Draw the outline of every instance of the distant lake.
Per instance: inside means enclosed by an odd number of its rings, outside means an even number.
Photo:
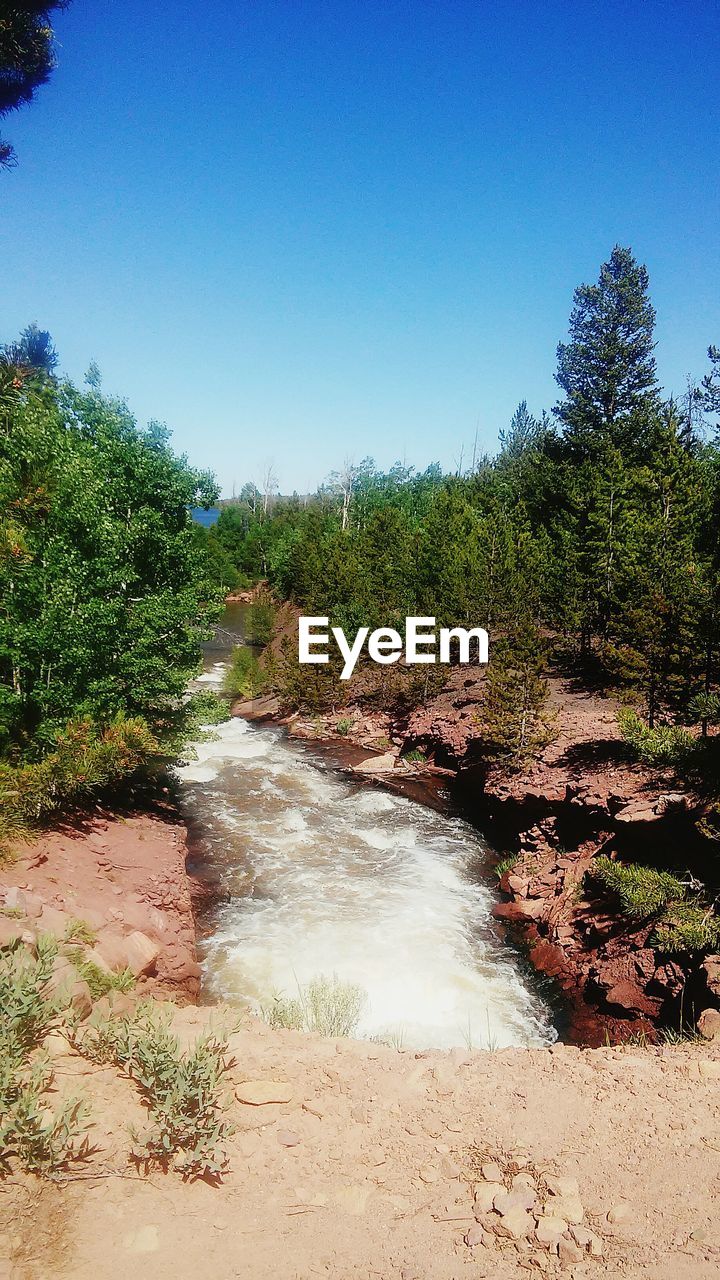
[[[207,510],[201,507],[190,508],[190,514],[195,521],[205,527],[210,527],[216,523],[219,517],[220,509],[213,506]]]

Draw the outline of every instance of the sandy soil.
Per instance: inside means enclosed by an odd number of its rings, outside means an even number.
[[[173,1174],[141,1176],[128,1162],[126,1124],[143,1120],[134,1085],[111,1068],[96,1068],[71,1055],[55,1059],[61,1093],[83,1090],[92,1100],[98,1149],[88,1166],[53,1186],[15,1177],[1,1196],[0,1275],[19,1280],[70,1277],[81,1280],[171,1279],[309,1280],[312,1276],[422,1280],[548,1275],[642,1277],[646,1280],[713,1280],[720,1271],[720,1138],[719,1113],[720,1047],[688,1045],[658,1049],[620,1048],[414,1054],[363,1042],[321,1040],[248,1022],[231,1040],[236,1062],[229,1078],[235,1090],[243,1080],[289,1081],[293,1097],[288,1103],[249,1106],[234,1099],[229,1114],[238,1129],[230,1144],[231,1169],[221,1187],[183,1183]],[[495,1236],[476,1223],[472,1197],[483,1180],[479,1166],[495,1158],[508,1178],[520,1169],[538,1182],[551,1173],[577,1178],[585,1225],[597,1235],[603,1257],[564,1261],[538,1246]],[[175,1015],[188,1040],[223,1012],[187,1007]]]

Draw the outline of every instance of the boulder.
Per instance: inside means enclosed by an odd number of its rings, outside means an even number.
[[[23,920],[7,916],[0,916],[0,949],[12,947],[22,940],[27,928],[27,922]]]
[[[102,967],[117,972],[127,968],[137,977],[144,976],[154,972],[161,949],[157,943],[139,930],[135,930],[123,938],[107,934],[101,936],[91,954],[91,959]]]
[[[697,1028],[701,1035],[706,1039],[711,1041],[716,1040],[720,1040],[720,1011],[713,1008],[706,1008],[700,1015],[697,1022]]]
[[[394,771],[397,756],[391,752],[387,752],[379,756],[370,757],[354,766],[354,771],[366,774],[382,774]]]

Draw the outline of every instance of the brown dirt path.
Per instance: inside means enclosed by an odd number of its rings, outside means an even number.
[[[16,1178],[1,1194],[0,1276],[18,1280],[71,1277],[75,1280],[232,1280],[307,1280],[321,1275],[337,1280],[468,1280],[536,1275],[655,1280],[712,1280],[720,1273],[720,1046],[645,1048],[510,1050],[492,1053],[404,1053],[368,1042],[334,1041],[273,1030],[250,1020],[231,1040],[237,1063],[230,1076],[234,1088],[247,1079],[289,1081],[292,1101],[256,1107],[233,1102],[230,1114],[238,1129],[230,1145],[231,1170],[221,1187],[183,1183],[173,1174],[141,1177],[127,1161],[126,1123],[143,1121],[134,1087],[112,1069],[92,1067],[73,1056],[55,1059],[62,1093],[81,1086],[92,1099],[99,1150],[80,1180],[54,1186]],[[600,1239],[603,1259],[562,1260],[544,1250],[487,1234],[472,1248],[463,1239],[473,1227],[473,1186],[481,1180],[479,1164],[496,1156],[504,1167],[577,1178],[586,1224]],[[175,1022],[189,1039],[223,1013],[190,1007],[176,1011]],[[608,1222],[608,1211],[623,1203],[625,1221]]]

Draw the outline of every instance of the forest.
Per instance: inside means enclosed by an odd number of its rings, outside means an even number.
[[[199,668],[201,643],[220,610],[218,587],[209,584],[204,546],[188,508],[213,502],[218,494],[213,478],[172,454],[167,429],[156,422],[141,430],[122,401],[102,394],[98,368],[92,364],[81,390],[56,375],[58,359],[49,334],[32,325],[0,351],[0,845],[64,804],[120,782],[152,755],[167,749],[189,712],[183,697],[187,681]]]
[[[265,579],[279,596],[345,627],[402,626],[406,615],[432,614],[440,626],[479,625],[489,630],[496,669],[531,671],[538,687],[548,660],[568,664],[593,688],[619,691],[644,719],[635,729],[659,733],[663,725],[698,725],[703,737],[720,716],[718,649],[720,638],[720,456],[717,433],[720,410],[720,351],[710,346],[706,371],[678,398],[665,396],[658,383],[655,355],[655,320],[647,271],[626,247],[615,246],[596,283],[575,289],[567,339],[557,347],[558,402],[537,418],[522,400],[507,428],[499,433],[499,452],[449,476],[436,464],[419,473],[399,464],[382,474],[370,458],[334,473],[313,498],[274,498],[247,484],[239,499],[224,506],[216,526],[206,534],[212,574],[228,588]],[[663,740],[647,739],[647,751],[662,752]]]

